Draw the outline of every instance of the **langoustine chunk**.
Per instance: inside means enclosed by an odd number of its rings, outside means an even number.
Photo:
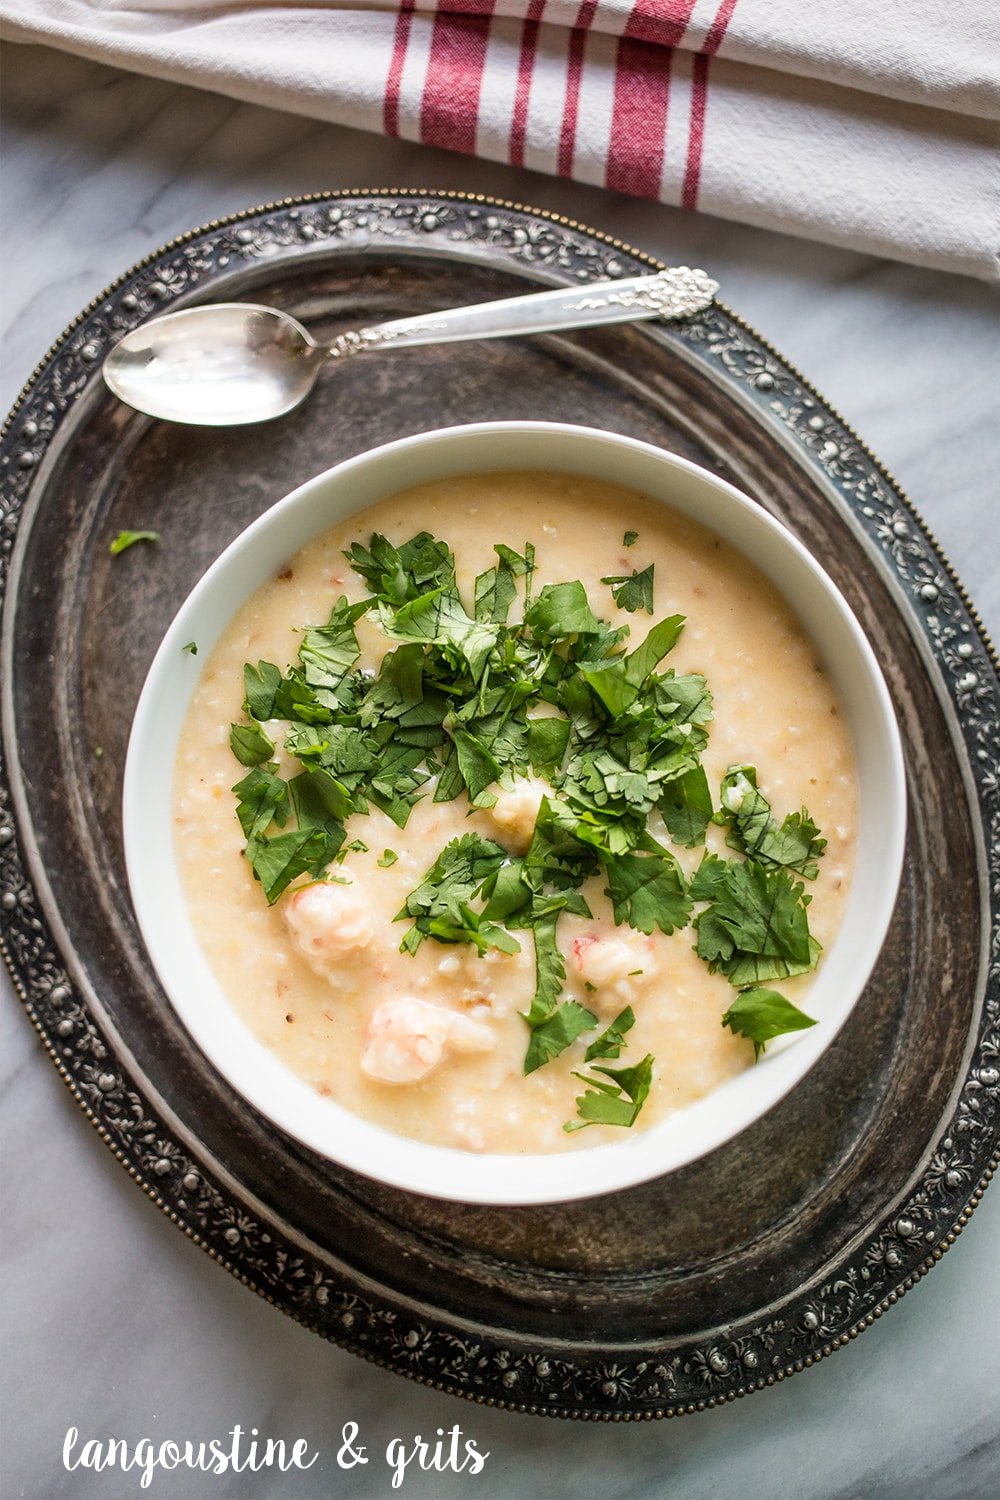
[[[601,937],[591,932],[576,938],[572,943],[573,963],[581,979],[599,995],[607,994],[621,1001],[630,1001],[638,990],[649,984],[656,974],[658,966],[652,939],[638,935]]]
[[[337,970],[346,958],[367,946],[374,935],[375,925],[371,907],[365,895],[355,886],[321,880],[302,887],[291,896],[284,907],[284,917],[294,942],[311,967],[327,979],[335,979]]]
[[[440,1063],[448,1049],[463,1052],[483,1052],[491,1050],[494,1044],[493,1033],[486,1025],[440,1006],[411,996],[388,1001],[378,1007],[371,1018],[365,1047],[361,1059],[361,1068],[371,1078],[387,1083],[404,1084],[417,1082]]]
[[[550,792],[550,788],[540,779],[530,776],[519,776],[514,778],[512,789],[498,789],[496,803],[489,811],[489,816],[499,830],[500,835],[515,853],[525,853],[530,845],[542,799]]]

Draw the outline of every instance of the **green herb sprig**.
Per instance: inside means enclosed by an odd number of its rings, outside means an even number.
[[[121,530],[109,544],[109,551],[112,556],[117,556],[129,548],[140,542],[159,543],[161,539],[161,533],[151,530]]]

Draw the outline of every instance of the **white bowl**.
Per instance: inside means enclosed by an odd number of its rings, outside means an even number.
[[[690,462],[637,440],[568,425],[518,422],[474,425],[421,434],[352,458],[301,486],[247,528],[208,570],[175,617],[152,664],[135,716],[124,776],[124,840],[129,882],[140,927],[165,991],[196,1043],[236,1090],[275,1124],[317,1152],[355,1171],[401,1188],[458,1201],[514,1205],[572,1200],[626,1187],[677,1169],[738,1135],[800,1082],[842,1027],[871,973],[890,921],[901,871],[905,830],[905,778],[897,724],[874,654],[840,593],[797,540],[748,496]],[[180,731],[201,667],[238,607],[307,541],[336,522],[403,488],[457,474],[534,468],[574,473],[629,486],[720,532],[776,585],[812,639],[838,694],[854,740],[860,792],[856,870],[842,927],[820,966],[809,999],[819,1024],[773,1045],[762,1061],[671,1118],[608,1145],[548,1155],[471,1154],[401,1138],[321,1097],[256,1040],[227,1000],[193,932],[172,843],[172,783]],[[200,645],[198,659],[181,649],[192,638]]]

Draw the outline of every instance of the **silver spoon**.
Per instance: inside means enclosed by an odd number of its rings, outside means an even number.
[[[162,419],[204,426],[240,425],[272,419],[291,411],[310,393],[322,364],[388,346],[402,347],[545,332],[653,318],[685,318],[709,306],[719,287],[704,271],[677,266],[652,275],[537,293],[391,321],[338,336],[330,346],[319,345],[296,319],[278,309],[242,303],[207,305],[173,313],[149,322],[125,336],[108,355],[102,367],[106,383],[119,398],[140,411]]]

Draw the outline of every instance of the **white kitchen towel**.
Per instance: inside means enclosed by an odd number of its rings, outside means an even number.
[[[2,35],[10,41],[47,43],[107,63],[279,108],[603,185],[616,190],[901,259],[1000,280],[1000,0],[811,0],[397,0],[137,0],[0,0]]]

